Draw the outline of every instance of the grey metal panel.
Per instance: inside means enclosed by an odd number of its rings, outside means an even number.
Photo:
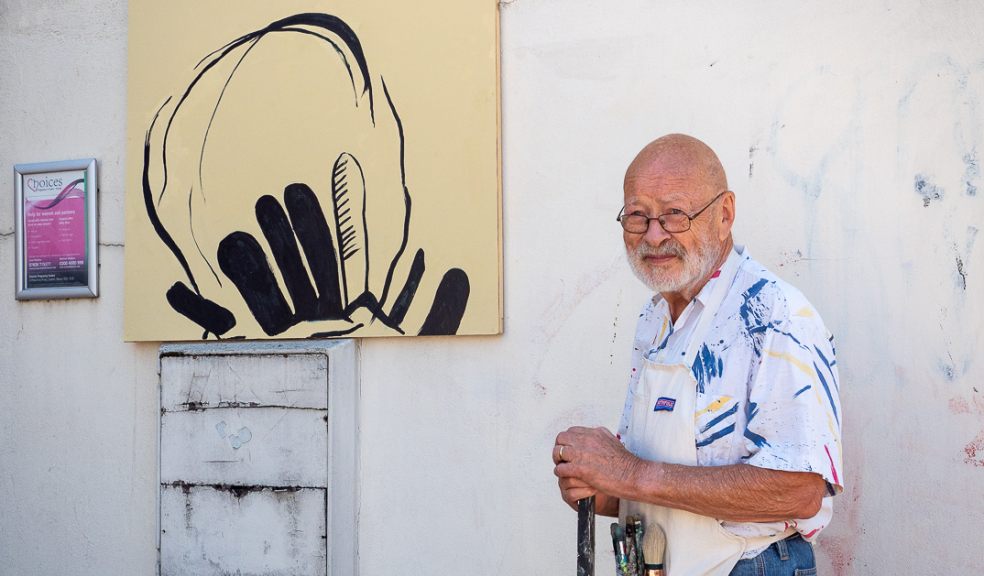
[[[327,574],[326,489],[274,490],[182,485],[161,487],[161,576],[225,576],[233,574],[241,576],[285,576],[289,575],[322,576]]]
[[[328,361],[325,355],[259,354],[261,355],[238,355],[233,362],[224,355],[197,355],[165,357],[161,359],[161,379],[169,384],[162,387],[162,408],[168,411],[237,406],[282,406],[286,407],[327,409]]]
[[[216,342],[162,345],[160,353],[161,395],[161,467],[160,514],[161,574],[326,574],[330,576],[358,576],[360,412],[357,343],[351,339],[265,342]],[[308,560],[313,544],[290,544],[290,533],[299,529],[316,532],[327,548],[310,566],[289,564],[300,553]],[[199,532],[176,538],[167,535],[181,517]],[[250,526],[250,551],[234,547],[241,526]],[[222,517],[224,509],[244,505],[256,514]],[[294,503],[279,508],[267,499],[294,493]],[[299,550],[265,559],[255,556],[255,550]],[[317,512],[324,528],[314,529],[310,515]],[[306,495],[314,491],[324,494],[319,502]],[[211,562],[199,563],[200,558],[212,558]],[[207,489],[220,494],[205,496]]]
[[[191,483],[253,485],[280,487],[301,486],[328,487],[328,455],[327,410],[293,409],[274,407],[257,408],[221,408],[196,411],[164,412],[161,416],[161,483],[182,481]]]

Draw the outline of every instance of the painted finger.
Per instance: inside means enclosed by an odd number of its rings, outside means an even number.
[[[403,321],[416,292],[425,270],[424,253],[422,249],[418,249],[413,260],[408,278],[403,288],[396,299],[389,315],[390,320],[396,325],[400,325]]]
[[[278,285],[261,247],[254,237],[244,232],[233,232],[224,238],[219,245],[217,255],[220,267],[236,286],[254,317],[264,332],[270,336],[281,333],[292,325],[292,313]]]
[[[293,303],[295,317],[299,320],[312,319],[316,317],[317,307],[317,298],[307,272],[303,264],[294,234],[287,216],[279,201],[270,195],[265,195],[256,201],[255,211],[257,220],[265,237],[283,278],[284,283]]]
[[[470,291],[469,281],[466,273],[459,269],[451,269],[444,275],[439,286],[432,306],[418,335],[452,335],[456,333],[465,311]]]
[[[210,333],[221,336],[237,324],[235,318],[229,310],[210,300],[206,299],[190,289],[183,282],[176,282],[166,293],[167,300],[173,309],[191,320],[206,330],[204,338]]]
[[[342,319],[344,315],[339,279],[339,268],[332,236],[321,206],[312,190],[306,184],[291,184],[285,188],[285,204],[295,233],[302,248],[313,278],[318,295],[317,319]]]

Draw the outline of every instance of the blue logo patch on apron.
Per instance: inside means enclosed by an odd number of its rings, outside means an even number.
[[[653,411],[673,411],[676,401],[675,399],[666,397],[660,397],[655,404]]]

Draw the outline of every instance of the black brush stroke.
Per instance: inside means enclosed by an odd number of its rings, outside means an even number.
[[[205,339],[209,333],[221,336],[236,325],[236,320],[230,311],[215,302],[204,298],[192,291],[184,283],[176,282],[166,293],[167,300],[173,309],[207,330],[202,338]]]
[[[305,184],[295,183],[285,187],[284,200],[294,232],[307,260],[318,295],[318,312],[316,317],[320,319],[345,319],[338,275],[338,263],[331,233],[320,204],[314,192]]]
[[[204,201],[206,197],[203,181],[203,168],[204,158],[208,137],[218,110],[227,89],[233,77],[245,58],[256,45],[259,39],[257,39],[244,51],[228,76],[218,97],[208,122],[203,138],[199,156],[198,171],[199,188]],[[190,189],[189,196],[193,193]]]
[[[418,249],[415,255],[406,283],[395,301],[388,318],[394,323],[400,325],[403,321],[418,288],[423,275],[425,271],[424,253],[422,249]]]
[[[230,234],[220,242],[217,253],[220,267],[236,286],[260,327],[269,337],[283,332],[293,324],[291,311],[278,285],[267,260],[260,245],[253,236],[245,232],[238,231]]]
[[[322,332],[318,332],[311,335],[312,338],[319,337],[335,337],[347,335],[352,333],[359,329],[364,327],[364,324],[360,323],[350,328],[343,330],[332,331]]]
[[[434,302],[418,335],[452,335],[456,334],[467,305],[470,291],[469,281],[466,273],[460,269],[452,268],[444,275],[436,293]]]
[[[380,77],[387,102],[396,122],[400,144],[400,170],[401,182],[404,194],[405,212],[402,241],[399,250],[391,262],[379,301],[380,306],[385,305],[395,269],[406,248],[409,237],[409,227],[411,212],[411,199],[406,183],[405,160],[405,142],[403,124],[390,95],[384,79]]]
[[[149,179],[150,159],[150,139],[152,131],[161,111],[171,101],[170,96],[154,115],[152,122],[145,135],[143,158],[142,185],[145,207],[152,225],[159,237],[175,256],[184,270],[195,292],[201,294],[187,261],[182,252],[161,222],[155,208],[153,194]]]
[[[192,206],[193,196],[192,192],[189,188],[188,203],[189,225],[189,230],[194,244],[200,256],[205,262],[219,286],[223,285],[221,280],[209,260],[205,255],[198,242],[194,227],[193,210],[193,204]]]
[[[295,317],[302,319],[314,319],[317,313],[317,297],[301,258],[290,222],[279,201],[269,195],[265,195],[256,201],[255,211],[257,220],[276,262],[293,305]]]

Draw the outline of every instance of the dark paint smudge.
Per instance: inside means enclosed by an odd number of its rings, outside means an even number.
[[[980,171],[977,156],[976,147],[962,157],[966,168],[964,175],[965,192],[969,196],[976,196],[977,192],[977,188],[974,182],[980,175]]]
[[[967,290],[967,276],[962,259],[958,256],[956,256],[956,262],[957,272],[960,277],[960,283],[963,290]]]
[[[942,200],[944,192],[942,189],[933,184],[922,174],[917,174],[914,178],[914,189],[923,199],[923,206],[928,207],[933,200]]]

